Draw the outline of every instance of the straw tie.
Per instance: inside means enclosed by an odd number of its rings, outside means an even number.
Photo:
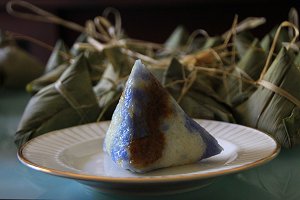
[[[79,32],[88,34],[88,43],[92,45],[96,49],[100,51],[110,46],[120,46],[122,53],[135,58],[139,58],[145,61],[162,67],[167,64],[164,62],[160,62],[148,56],[131,50],[126,47],[126,45],[131,44],[139,45],[143,47],[154,49],[167,49],[164,45],[140,40],[130,39],[121,39],[122,32],[120,12],[113,8],[109,8],[104,11],[102,16],[95,17],[94,20],[88,20],[85,27],[70,21],[65,20],[33,5],[27,2],[19,0],[13,0],[8,2],[6,8],[8,13],[14,16],[26,19],[50,23],[58,24]],[[288,50],[294,43],[299,35],[299,30],[293,23],[285,21],[281,24],[277,30],[265,65],[259,79],[255,81],[251,79],[240,76],[235,78],[237,78],[254,85],[260,85],[288,99],[298,107],[300,107],[300,100],[293,96],[283,89],[270,82],[263,79],[269,67],[275,47],[280,31],[284,26],[294,30],[294,36],[290,43],[286,46]],[[232,36],[238,32],[261,25],[265,22],[265,18],[249,18],[243,21],[239,24],[237,24],[237,17],[236,15],[231,29],[223,34],[224,44],[218,47],[222,49],[230,46],[229,41]],[[234,76],[231,68],[230,70],[199,66],[194,66],[194,69],[206,72],[210,75],[215,76],[210,73],[220,75],[223,77],[227,75]],[[183,81],[186,82],[183,93],[185,94],[195,80],[195,76],[196,72],[190,74],[193,74]],[[26,9],[32,12],[32,14],[14,10],[14,6],[18,6]],[[107,18],[111,13],[116,18],[113,26]],[[189,38],[192,40],[199,33],[203,34],[203,32],[199,31]],[[220,54],[216,53],[216,58],[218,58]],[[212,49],[211,49],[214,53],[216,52]],[[234,57],[234,52],[232,56]]]
[[[300,108],[300,100],[295,97],[289,93],[285,90],[268,81],[264,80],[264,77],[267,71],[270,66],[270,64],[274,50],[275,50],[276,43],[278,39],[280,32],[283,27],[286,27],[293,28],[294,32],[294,36],[289,44],[286,48],[289,49],[295,42],[299,35],[299,31],[297,27],[293,24],[287,21],[283,21],[277,30],[274,37],[268,56],[264,67],[261,73],[260,77],[256,82],[256,84],[260,85],[286,98]]]

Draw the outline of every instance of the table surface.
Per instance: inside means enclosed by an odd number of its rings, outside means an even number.
[[[23,111],[30,97],[28,94],[21,90],[16,90],[0,89],[0,199],[18,198],[21,199],[133,199],[132,197],[126,196],[120,196],[112,194],[104,194],[94,191],[83,185],[73,180],[54,176],[38,172],[25,166],[18,161],[17,156],[17,150],[13,142],[14,136],[16,130]],[[300,151],[300,146],[291,150],[283,149],[277,158],[266,164],[240,173],[220,177],[215,182],[204,188],[195,191],[173,195],[159,196],[152,196],[142,197],[144,200],[151,199],[186,199],[206,198],[211,200],[214,199],[250,199],[262,200],[269,199],[277,200],[285,199],[287,200],[300,199],[300,161],[299,157]],[[136,197],[136,199],[140,199],[141,197]]]

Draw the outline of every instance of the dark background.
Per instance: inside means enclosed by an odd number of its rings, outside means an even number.
[[[132,38],[142,39],[157,42],[163,42],[179,24],[183,25],[191,32],[196,29],[204,29],[211,35],[221,34],[230,28],[235,14],[239,15],[239,21],[251,16],[260,17],[266,17],[267,23],[257,28],[253,32],[257,37],[261,37],[272,29],[276,25],[288,19],[288,13],[291,7],[295,7],[300,12],[300,0],[283,0],[279,1],[263,0],[198,0],[126,0],[72,0],[27,0],[30,2],[65,19],[73,21],[83,25],[86,19],[93,19],[96,15],[101,15],[103,10],[109,6],[116,8],[120,11],[122,18],[122,25],[128,35]],[[5,7],[6,1],[0,0],[0,29],[7,30],[28,35],[38,39],[47,43],[53,46],[58,38],[62,38],[70,46],[78,35],[78,33],[57,25],[25,20],[11,16],[6,13]],[[49,51],[34,44],[22,41],[21,45],[45,63],[50,53]]]

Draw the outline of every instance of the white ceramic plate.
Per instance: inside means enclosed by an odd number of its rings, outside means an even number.
[[[207,184],[216,177],[222,175],[237,172],[257,166],[271,160],[279,153],[280,149],[275,140],[260,131],[239,125],[221,122],[206,120],[197,120],[203,127],[215,137],[224,149],[222,153],[194,164],[162,169],[143,174],[136,174],[120,168],[114,164],[108,156],[103,152],[102,147],[104,136],[110,122],[104,122],[88,124],[55,131],[43,135],[33,139],[23,146],[18,153],[19,160],[26,165],[34,169],[51,174],[71,178],[98,189],[105,192],[137,194],[141,193],[156,194],[180,192],[197,189]]]

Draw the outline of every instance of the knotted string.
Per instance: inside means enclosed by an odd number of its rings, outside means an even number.
[[[272,83],[265,80],[264,81],[264,77],[267,71],[270,66],[270,63],[272,59],[272,56],[274,52],[279,36],[280,32],[281,31],[283,27],[293,28],[294,32],[294,36],[291,41],[289,45],[285,48],[289,49],[292,44],[295,43],[295,42],[299,35],[299,31],[295,25],[287,21],[283,21],[277,30],[274,37],[273,42],[270,49],[265,65],[260,75],[260,77],[256,82],[256,84],[260,85],[282,96],[286,98],[296,105],[298,107],[300,107],[300,100],[288,93],[288,92]]]
[[[209,73],[209,75],[216,74],[217,74],[221,75],[223,80],[224,80],[224,75],[227,76],[231,76],[236,78],[241,81],[249,83],[256,86],[259,85],[279,95],[284,97],[288,100],[295,104],[296,106],[300,108],[300,100],[295,97],[291,94],[285,90],[274,84],[268,81],[264,80],[264,77],[270,65],[272,58],[279,36],[281,29],[284,27],[292,28],[294,30],[294,34],[293,37],[290,42],[286,47],[288,49],[294,44],[299,35],[299,31],[295,25],[289,22],[285,21],[281,23],[281,24],[277,30],[274,37],[265,65],[262,71],[258,80],[254,80],[245,72],[241,69],[240,69],[234,64],[232,67],[239,70],[239,73],[244,76],[241,76],[233,74],[231,69],[230,68],[222,69],[212,68],[200,66],[193,66],[193,69],[196,69],[200,71]],[[212,50],[213,48],[209,50],[213,52],[214,52],[215,58],[219,60],[225,56],[223,56],[218,53],[218,51]],[[233,30],[231,31],[231,38],[234,34]],[[225,43],[229,42],[230,38],[229,40],[228,37],[226,41],[225,39]],[[217,50],[222,49],[222,47],[218,47]],[[236,24],[234,21],[233,26]],[[192,59],[192,55],[188,55],[191,57]]]
[[[52,52],[54,49],[54,47],[33,37],[22,34],[17,33],[9,31],[5,31],[5,34],[12,38],[19,40],[24,40],[29,41],[35,44],[48,50]],[[68,54],[68,53],[61,51],[59,51],[59,54],[67,61],[71,59],[71,55]]]
[[[88,20],[85,27],[58,17],[27,2],[18,0],[8,1],[6,8],[11,15],[18,17],[32,20],[58,24],[79,32],[87,34],[89,43],[98,50],[101,51],[108,46],[116,45],[120,46],[123,53],[129,56],[142,59],[147,62],[160,66],[166,66],[166,62],[162,64],[163,63],[150,57],[131,50],[126,47],[127,44],[137,44],[144,47],[156,49],[164,49],[164,45],[139,40],[127,39],[122,39],[121,17],[119,13],[116,9],[110,8],[104,11],[102,16],[95,17],[94,20]],[[299,30],[293,23],[285,21],[281,24],[277,30],[264,67],[259,79],[256,81],[251,80],[248,76],[241,77],[237,75],[237,78],[255,85],[260,85],[286,98],[292,102],[298,107],[300,107],[300,101],[283,89],[263,79],[269,67],[275,47],[280,31],[284,27],[288,27],[294,29],[294,36],[291,41],[287,46],[287,50],[294,44],[299,34]],[[224,44],[217,50],[228,48],[230,45],[229,40],[238,32],[261,25],[265,22],[265,18],[248,18],[237,25],[237,15],[234,19],[231,29],[223,34]],[[209,67],[195,66],[192,68],[202,71],[211,73],[212,72],[222,75],[223,79],[226,75],[236,76],[231,73],[235,66],[236,65],[231,65],[232,67],[229,71],[225,68],[219,69]],[[183,92],[185,95],[195,80],[195,74],[198,74],[192,70],[191,76],[183,81],[186,82]],[[27,9],[35,14],[26,13],[17,11],[12,7],[17,6]],[[113,26],[107,18],[109,14],[113,14],[115,17],[115,23]],[[217,59],[222,60],[218,57],[224,57],[221,53],[217,53],[213,47],[212,51]],[[231,53],[233,60],[236,52]],[[195,35],[190,37],[192,42],[196,35]]]

